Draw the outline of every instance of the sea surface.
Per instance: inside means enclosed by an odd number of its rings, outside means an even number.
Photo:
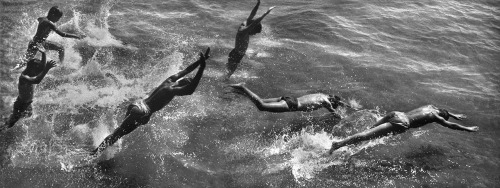
[[[337,0],[262,0],[257,16],[262,15],[270,6],[277,6],[262,22],[264,30],[251,38],[249,48],[235,74],[228,81],[222,80],[228,55],[233,47],[237,28],[248,16],[256,0],[119,0],[54,0],[48,1],[2,0],[0,4],[0,114],[7,117],[17,96],[18,71],[10,71],[22,58],[30,40],[36,32],[37,18],[46,15],[50,7],[58,5],[65,15],[56,24],[62,31],[87,35],[83,40],[63,38],[52,32],[47,40],[61,43],[65,48],[66,59],[50,72],[37,87],[33,104],[34,116],[21,120],[12,128],[0,134],[0,187],[245,187],[500,187],[500,2],[496,0],[409,0],[387,1]],[[194,95],[177,97],[167,106],[153,115],[150,122],[124,137],[96,160],[88,159],[86,152],[94,148],[122,122],[128,104],[145,96],[164,80],[194,62],[208,46],[213,50],[204,75]],[[366,129],[387,112],[409,110],[430,104],[469,116],[460,124],[481,127],[474,133],[452,130],[435,123],[395,135],[341,148],[330,156],[326,154],[332,142]],[[325,109],[312,112],[269,113],[259,111],[247,97],[229,88],[227,83],[243,83],[262,97],[299,96],[320,92],[339,95],[362,110],[338,109],[343,119],[337,119]],[[56,52],[48,52],[49,59],[58,60]]]

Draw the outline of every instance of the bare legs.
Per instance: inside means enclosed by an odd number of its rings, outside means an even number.
[[[64,48],[63,46],[57,43],[49,41],[45,41],[43,47],[47,50],[53,50],[58,52],[59,56],[59,63],[62,63],[64,60],[64,52],[65,54]]]
[[[63,46],[60,44],[54,42],[48,41],[46,41],[42,43],[36,43],[32,41],[31,41],[28,46],[28,49],[25,55],[25,61],[22,66],[20,67],[25,66],[26,62],[32,59],[36,56],[36,54],[38,51],[38,46],[36,45],[43,45],[43,48],[45,48],[45,50],[50,50],[57,51],[58,53],[59,59],[59,63],[63,63],[65,54],[64,56],[65,51]]]
[[[254,93],[241,83],[237,84],[230,84],[229,86],[239,90],[241,90],[247,94],[251,100],[257,107],[258,109],[262,111],[277,112],[286,112],[290,111],[285,101],[283,101],[279,98],[275,98],[261,99],[258,95]]]
[[[356,144],[360,143],[360,142],[376,138],[385,136],[392,133],[401,133],[405,131],[398,125],[394,125],[389,122],[387,122],[389,118],[388,116],[385,116],[374,124],[371,129],[355,134],[339,142],[333,142],[330,151],[329,149],[329,154],[331,154],[337,149],[347,145]]]
[[[142,125],[137,122],[138,116],[132,111],[137,110],[141,111],[135,107],[134,107],[122,123],[119,127],[115,129],[113,133],[105,138],[103,142],[95,149],[91,152],[91,155],[96,155],[100,153],[107,147],[114,144],[117,140],[126,135],[130,133],[134,130],[139,126]]]
[[[241,53],[240,53],[235,49],[233,49],[230,53],[228,59],[228,63],[226,64],[227,72],[226,79],[230,79],[228,78],[234,73],[245,54],[245,52]]]

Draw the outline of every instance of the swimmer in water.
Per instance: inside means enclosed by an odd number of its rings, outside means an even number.
[[[340,142],[333,142],[328,154],[332,154],[337,149],[347,145],[356,144],[360,143],[360,142],[385,136],[389,134],[399,134],[405,132],[410,128],[416,128],[435,122],[441,125],[452,129],[471,132],[475,132],[479,130],[479,127],[475,126],[469,127],[464,126],[447,120],[451,117],[457,120],[461,120],[467,117],[464,115],[451,113],[444,109],[440,109],[432,105],[426,105],[406,113],[394,111],[387,114],[373,125],[371,129],[356,134],[348,137]]]
[[[230,84],[229,86],[238,90],[240,90],[247,94],[251,100],[257,107],[260,111],[277,112],[307,111],[308,112],[316,110],[322,108],[326,108],[330,112],[334,114],[337,118],[341,117],[335,113],[335,109],[339,106],[353,108],[344,102],[342,102],[340,97],[333,95],[329,95],[321,93],[311,94],[305,95],[297,98],[288,96],[284,96],[276,98],[263,99],[253,92],[246,87],[242,82],[238,84]]]
[[[63,12],[56,6],[53,6],[49,11],[47,17],[39,17],[37,20],[39,21],[36,33],[32,40],[29,43],[27,51],[25,55],[24,61],[16,66],[13,70],[15,70],[25,66],[25,62],[26,62],[34,58],[39,48],[42,47],[48,50],[53,50],[58,51],[59,55],[59,63],[62,63],[64,59],[64,47],[60,44],[50,41],[45,41],[52,30],[62,37],[80,39],[84,38],[84,36],[79,36],[72,34],[66,33],[61,31],[55,26],[55,22],[59,21],[59,19],[63,16]]]
[[[18,120],[23,117],[28,117],[32,115],[32,108],[31,104],[33,100],[35,85],[40,83],[51,68],[55,67],[56,65],[55,61],[52,60],[48,62],[46,60],[46,54],[44,49],[42,48],[35,47],[41,52],[42,56],[42,60],[36,59],[32,59],[28,61],[25,70],[21,74],[19,78],[18,86],[19,94],[13,106],[13,111],[9,118],[6,121],[4,125],[0,128],[0,132],[1,131],[7,128],[13,127]]]
[[[198,60],[190,65],[184,70],[168,78],[154,90],[152,92],[146,99],[136,101],[136,102],[128,106],[125,119],[119,127],[115,129],[113,133],[105,138],[103,142],[94,150],[91,153],[91,155],[97,155],[103,151],[107,147],[115,143],[120,138],[130,133],[138,127],[147,123],[154,112],[158,111],[168,104],[175,96],[180,96],[191,95],[197,87],[205,69],[206,65],[206,61],[209,57],[210,48],[208,48],[204,54],[200,53]],[[194,78],[182,78],[186,75],[193,71],[199,65],[199,69]]]
[[[241,61],[245,54],[249,44],[249,37],[256,34],[261,32],[262,28],[261,22],[264,17],[272,11],[275,7],[271,7],[260,17],[254,20],[254,16],[255,16],[260,4],[260,0],[258,1],[255,7],[254,7],[246,21],[243,22],[238,29],[236,36],[235,42],[235,46],[230,53],[228,57],[228,62],[226,66],[227,72],[226,79],[228,79],[235,71],[238,65]]]

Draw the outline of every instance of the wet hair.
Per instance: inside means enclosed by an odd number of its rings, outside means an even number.
[[[187,85],[191,83],[193,79],[191,78],[184,78],[177,80],[177,85],[182,86]]]
[[[250,33],[250,35],[254,35],[258,33],[261,33],[262,29],[262,24],[260,23],[258,23],[253,29]],[[251,23],[255,20],[252,20],[247,22],[247,26],[250,25],[251,25]]]
[[[31,71],[36,68],[40,67],[41,64],[41,60],[37,59],[31,59],[27,62],[25,70],[27,71]]]
[[[438,111],[438,115],[442,117],[446,120],[448,120],[450,117],[450,115],[448,111],[444,109],[438,109],[439,113]]]
[[[47,17],[50,18],[58,18],[62,17],[63,13],[58,7],[59,6],[55,6],[51,7],[48,13]]]
[[[334,95],[327,95],[329,96],[329,100],[331,103],[333,107],[333,108],[337,108],[339,106],[341,99],[341,97]]]

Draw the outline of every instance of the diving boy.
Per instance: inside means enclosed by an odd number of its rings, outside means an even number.
[[[360,142],[385,136],[391,134],[399,134],[405,132],[411,128],[417,128],[433,122],[437,123],[445,127],[452,129],[470,132],[475,132],[479,130],[478,126],[467,127],[447,120],[451,117],[457,120],[465,119],[466,115],[452,113],[444,109],[438,108],[432,105],[427,105],[405,113],[403,112],[394,111],[387,114],[373,125],[372,128],[348,137],[341,141],[332,143],[331,149],[329,150],[329,154],[332,154],[337,149],[347,145],[356,144],[360,143]]]
[[[55,61],[51,60],[48,63],[46,60],[46,54],[44,49],[35,47],[39,51],[41,52],[42,56],[42,60],[36,59],[32,59],[28,61],[25,70],[21,74],[19,78],[18,89],[19,94],[13,106],[13,112],[2,127],[0,127],[0,132],[4,129],[9,128],[15,125],[18,120],[23,117],[27,117],[32,115],[32,108],[31,104],[33,100],[35,86],[41,82],[50,69],[56,66]]]
[[[29,61],[34,58],[40,46],[48,50],[53,50],[58,51],[59,55],[59,63],[62,63],[64,59],[64,48],[61,44],[51,41],[46,40],[51,31],[55,32],[62,37],[80,39],[81,39],[85,36],[78,36],[74,34],[71,34],[60,31],[55,25],[55,22],[59,21],[59,19],[63,16],[63,12],[57,6],[53,6],[49,11],[46,17],[40,17],[37,19],[39,23],[37,29],[36,33],[32,40],[29,42],[27,52],[26,52],[24,61],[16,66],[13,70],[15,70],[25,66],[25,62]]]
[[[258,1],[255,7],[254,7],[246,21],[243,22],[238,29],[236,36],[235,42],[235,46],[230,53],[228,57],[228,61],[226,65],[227,70],[226,79],[228,79],[234,73],[245,54],[249,44],[249,40],[250,36],[261,32],[262,28],[261,22],[264,17],[269,14],[274,7],[270,7],[261,17],[254,19],[254,17],[258,9],[260,4],[260,0]]]
[[[107,147],[113,144],[122,137],[130,133],[141,125],[147,124],[154,112],[161,110],[164,107],[176,96],[192,95],[197,87],[205,69],[206,65],[206,61],[209,57],[210,48],[208,48],[204,55],[201,52],[198,60],[190,65],[184,70],[168,78],[154,90],[151,93],[147,98],[137,101],[129,106],[126,113],[126,116],[121,125],[117,128],[114,131],[111,135],[107,136],[97,148],[91,152],[91,155],[97,155],[103,151]],[[194,78],[182,78],[186,75],[193,71],[199,65],[199,69]]]

